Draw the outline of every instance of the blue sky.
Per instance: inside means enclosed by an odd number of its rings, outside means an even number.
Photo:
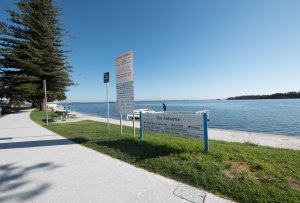
[[[199,99],[212,99],[249,94],[270,94],[278,92],[300,91],[300,0],[194,0],[150,0],[87,0],[83,1],[63,0],[57,0],[58,4],[62,9],[64,25],[71,37],[63,38],[67,48],[73,50],[70,54],[70,63],[74,68],[73,79],[79,85],[70,88],[67,101],[106,101],[105,85],[103,83],[103,73],[109,70],[111,78],[109,86],[111,100],[116,100],[115,75],[115,57],[129,50],[133,50],[134,56],[135,100]],[[14,8],[13,4],[16,0],[2,0],[0,4],[0,15],[1,19],[8,17],[3,9]]]

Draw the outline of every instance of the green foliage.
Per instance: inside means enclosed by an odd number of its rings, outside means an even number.
[[[225,196],[239,202],[300,202],[300,151],[272,148],[255,145],[217,141],[210,140],[210,150],[208,154],[204,153],[203,140],[199,139],[165,134],[145,132],[143,141],[139,140],[138,129],[136,138],[132,138],[132,128],[128,127],[123,128],[124,135],[119,135],[119,126],[111,125],[111,130],[108,136],[107,131],[106,124],[92,121],[82,121],[80,122],[61,124],[50,124],[47,128],[69,139],[82,145],[93,149],[147,170],[188,184],[198,188],[207,190],[216,194]],[[35,112],[30,115],[33,120],[43,125],[44,114],[39,112]]]
[[[24,102],[20,101],[13,101],[12,99],[9,103],[9,105],[18,106],[24,105]]]
[[[64,30],[61,25],[62,23],[57,19],[60,14],[58,9],[54,4],[52,0],[21,0],[16,4],[20,12],[8,10],[10,17],[11,24],[0,23],[0,96],[16,100],[26,100],[35,103],[40,102],[44,96],[42,92],[42,81],[47,80],[48,101],[58,100],[63,100],[66,98],[65,93],[68,87],[74,84],[70,77],[71,68],[66,60],[65,53],[61,39],[63,35]]]
[[[240,100],[257,99],[291,99],[300,98],[300,92],[288,92],[286,93],[278,93],[270,95],[249,95],[241,96],[231,97],[227,99],[229,100]]]

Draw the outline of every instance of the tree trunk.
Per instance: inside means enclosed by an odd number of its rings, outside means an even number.
[[[46,111],[45,107],[45,103],[46,101],[44,97],[40,100],[39,110],[42,111]]]

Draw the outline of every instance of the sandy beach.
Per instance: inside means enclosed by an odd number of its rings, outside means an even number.
[[[279,148],[283,148],[296,150],[300,150],[300,137],[294,136],[281,135],[261,133],[232,130],[217,129],[213,128],[209,128],[209,139],[213,140],[217,140],[229,142],[235,142],[244,143],[246,142],[264,146]],[[103,122],[107,122],[107,118],[96,116],[74,112],[78,117],[74,120],[70,120],[67,122],[75,122],[85,120],[89,120]],[[120,120],[110,118],[110,124],[120,125]],[[122,120],[122,125],[127,126],[132,126],[132,121]],[[139,121],[135,121],[135,127],[140,129],[140,125]],[[65,123],[64,121],[60,123]]]

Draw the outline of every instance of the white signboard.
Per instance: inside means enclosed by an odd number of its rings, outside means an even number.
[[[126,82],[117,84],[117,108],[120,114],[129,114],[133,112],[134,108],[134,90],[133,81],[128,81],[130,82]]]
[[[142,116],[142,120],[143,130],[147,131],[151,131],[163,133],[177,134],[182,135],[197,137],[202,137],[204,134],[204,126],[203,115],[191,114],[179,114],[159,113],[144,113]]]
[[[128,114],[133,112],[134,108],[134,89],[133,82],[134,84],[133,77],[133,53],[134,52],[130,51],[116,58],[116,78],[117,100],[117,108],[120,114]]]
[[[133,81],[133,53],[134,52],[130,51],[116,58],[116,82],[117,84],[126,82],[131,81]]]

